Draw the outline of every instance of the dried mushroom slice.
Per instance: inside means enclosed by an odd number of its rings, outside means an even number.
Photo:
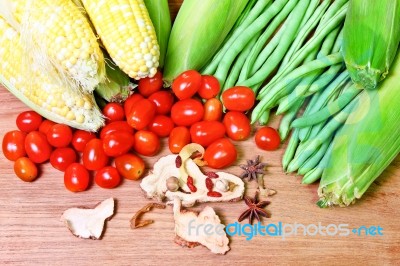
[[[66,210],[61,217],[61,221],[64,222],[73,235],[81,238],[100,239],[104,229],[104,225],[106,220],[111,217],[114,213],[114,198],[110,198],[105,200],[98,204],[95,208],[91,209],[87,208],[71,208]]]
[[[242,179],[234,175],[224,172],[218,172],[214,173],[215,177],[211,178],[213,188],[215,193],[209,193],[206,183],[206,179],[210,178],[202,172],[199,167],[193,159],[189,158],[183,162],[186,173],[183,179],[181,172],[182,167],[177,168],[176,163],[177,155],[168,155],[159,159],[155,164],[152,173],[142,179],[140,186],[145,193],[146,197],[156,199],[160,201],[166,200],[168,204],[172,204],[173,199],[177,197],[182,201],[182,205],[188,207],[193,205],[197,202],[223,202],[240,200],[244,192],[244,183]],[[179,189],[170,191],[168,188],[171,182],[171,177],[178,178]],[[191,191],[188,186],[188,175],[193,182],[192,185],[196,187],[195,193]],[[219,197],[211,196],[217,194]]]
[[[224,254],[230,250],[229,245],[229,240],[224,229],[226,227],[221,223],[220,219],[212,207],[207,206],[198,214],[191,211],[181,211],[181,200],[175,197],[173,209],[175,224],[176,243],[182,246],[195,247],[198,243],[208,248],[212,253],[219,254]]]

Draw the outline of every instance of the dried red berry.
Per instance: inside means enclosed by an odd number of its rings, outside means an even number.
[[[205,183],[208,190],[211,191],[213,190],[214,185],[210,177],[208,177],[205,179]]]
[[[216,191],[209,191],[207,194],[207,196],[212,197],[222,197],[222,194]]]
[[[178,155],[175,160],[176,168],[180,168],[182,165],[182,160],[181,156]]]
[[[220,176],[214,172],[207,172],[206,175],[207,177],[212,178],[217,178]]]

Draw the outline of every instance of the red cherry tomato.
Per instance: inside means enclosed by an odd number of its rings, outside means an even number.
[[[70,143],[72,139],[73,135],[72,129],[68,126],[63,124],[55,124],[48,130],[47,135],[47,139],[50,145],[57,148],[62,147],[67,147]]]
[[[203,146],[203,147],[207,147],[208,146],[215,141],[225,136],[225,126],[221,122],[215,121],[201,121],[192,125],[190,129],[191,138],[192,142],[197,143]]]
[[[58,148],[54,150],[51,154],[50,159],[50,163],[54,168],[63,172],[67,169],[69,165],[76,162],[77,158],[76,153],[72,148],[66,147],[68,148]]]
[[[134,143],[134,138],[133,134],[123,131],[118,131],[110,133],[104,137],[103,142],[103,149],[106,155],[109,156],[114,157],[119,156],[128,152],[132,147]]]
[[[165,137],[169,136],[170,133],[174,127],[174,124],[171,118],[167,116],[163,115],[157,115],[150,124],[148,128],[148,129],[156,134],[160,137]]]
[[[137,104],[137,102],[145,98],[140,94],[138,93],[135,94],[133,94],[126,99],[124,103],[124,109],[125,117],[129,117],[128,116],[131,110],[131,108]]]
[[[113,103],[107,103],[104,107],[102,111],[102,112],[106,119],[106,123],[107,122],[121,121],[125,119],[125,114],[123,106],[117,103],[111,102]]]
[[[91,140],[97,137],[96,136],[94,133],[82,130],[76,130],[73,134],[72,140],[71,142],[74,149],[79,152],[83,152],[84,149],[87,143]],[[108,124],[109,125],[113,123]]]
[[[210,99],[215,97],[219,94],[220,88],[220,84],[218,80],[218,79],[213,76],[209,75],[203,75],[201,85],[198,91],[199,96],[204,99]]]
[[[156,107],[156,113],[162,115],[167,115],[171,110],[172,106],[174,102],[174,98],[172,94],[170,92],[166,91],[158,91],[149,96],[149,100],[155,103]]]
[[[187,100],[182,100],[175,103],[172,108],[171,111],[171,117],[174,123],[179,126],[189,126],[201,120],[202,120],[204,113],[204,109],[203,105],[199,101],[192,99],[185,99]]]
[[[38,131],[32,131],[26,136],[24,146],[25,146],[25,150],[29,158],[35,163],[42,163],[48,160],[49,160],[52,150],[52,148],[48,142],[46,136],[42,133]]]
[[[227,138],[223,138],[214,142],[206,148],[204,155],[204,159],[207,163],[209,167],[218,169],[226,167],[232,164],[237,158],[237,152],[235,146]]]
[[[78,192],[85,191],[88,187],[90,178],[88,170],[82,165],[78,163],[74,163],[67,167],[67,168],[64,173],[64,184],[67,189],[73,192]]]
[[[47,133],[52,126],[56,124],[56,123],[50,120],[43,120],[41,124],[40,125],[38,130],[46,135],[47,135]]]
[[[278,132],[274,128],[268,127],[263,127],[259,129],[258,129],[255,135],[255,141],[258,148],[268,151],[273,151],[279,148],[280,144],[280,137]]]
[[[139,130],[143,129],[152,121],[155,116],[156,112],[156,105],[151,101],[147,99],[143,99],[139,101],[138,101],[136,105],[131,108],[131,111],[127,117],[127,121],[130,126],[137,130]]]
[[[89,170],[98,170],[102,168],[108,164],[109,159],[103,149],[103,144],[101,140],[99,139],[91,139],[86,145],[83,151],[82,157],[83,165]]]
[[[139,80],[138,85],[138,89],[139,93],[145,97],[147,97],[161,89],[163,85],[163,77],[161,72],[159,71],[158,70],[154,77],[150,78],[150,77],[143,78]]]
[[[2,150],[4,155],[7,159],[11,161],[15,161],[20,158],[26,156],[25,145],[25,139],[27,134],[18,130],[14,130],[6,133],[3,138],[2,145]]]
[[[179,126],[180,127],[175,127],[171,132],[169,136],[168,143],[170,151],[175,154],[179,153],[185,145],[189,144],[191,141],[190,132],[188,128],[187,127]]]
[[[97,172],[95,176],[95,183],[99,186],[103,188],[110,189],[115,187],[119,185],[121,178],[116,168],[111,166],[107,166],[97,171]]]
[[[211,98],[206,101],[204,105],[204,115],[203,120],[208,121],[220,121],[222,117],[223,110],[223,106],[220,100],[216,98]]]
[[[43,118],[37,113],[33,111],[26,111],[19,114],[16,119],[16,124],[19,129],[24,132],[29,133],[29,132],[38,130]]]
[[[14,166],[14,171],[17,176],[22,180],[26,182],[30,182],[34,180],[35,180],[38,175],[38,171],[37,167],[29,158],[25,157],[20,157],[15,161]]]
[[[225,114],[223,121],[223,123],[225,126],[228,137],[234,140],[238,141],[247,139],[250,136],[251,132],[251,128],[250,121],[246,115],[244,113],[235,111],[230,111]]]
[[[116,122],[112,122],[103,127],[100,132],[100,138],[103,139],[104,139],[105,136],[113,132],[118,131],[122,131],[127,132],[132,134],[134,133],[134,129],[125,121],[114,121]]]
[[[171,86],[174,93],[177,97],[178,99],[182,100],[191,98],[192,96],[196,94],[200,87],[201,86],[202,78],[201,74],[199,73],[195,70],[187,70],[176,77]]]
[[[253,106],[255,102],[255,94],[252,89],[242,86],[237,86],[231,88],[227,90],[222,93],[222,100],[223,104],[226,108],[227,109],[233,111],[246,111],[250,110]]]
[[[134,146],[133,147],[136,152],[142,155],[147,156],[152,156],[159,152],[160,148],[160,144],[159,137],[154,133],[150,131],[142,130],[138,130],[135,134]]]
[[[125,155],[118,156],[115,160],[115,165],[120,175],[127,179],[133,180],[137,180],[143,175],[145,168],[145,164],[143,160],[143,159],[136,155],[132,154],[123,154]]]

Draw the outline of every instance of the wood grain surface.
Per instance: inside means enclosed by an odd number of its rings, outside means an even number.
[[[251,138],[250,139],[244,142],[236,143],[239,153],[238,163],[226,170],[232,173],[240,174],[238,165],[257,154],[262,155],[262,160],[268,163],[268,172],[265,178],[265,185],[279,192],[269,199],[272,203],[266,208],[272,215],[271,219],[263,220],[264,224],[281,222],[286,223],[319,224],[347,224],[350,229],[362,226],[379,226],[383,228],[383,236],[356,235],[352,233],[348,236],[305,236],[301,234],[287,237],[256,236],[248,242],[244,236],[230,236],[230,250],[225,256],[212,254],[204,247],[200,246],[192,249],[182,248],[174,243],[174,225],[171,206],[163,210],[156,209],[149,213],[145,214],[145,218],[154,219],[155,223],[144,228],[130,230],[129,221],[133,214],[147,203],[139,187],[139,182],[125,180],[117,189],[105,190],[91,184],[90,190],[80,193],[71,193],[64,188],[62,173],[54,169],[47,163],[41,167],[41,176],[33,183],[24,183],[13,174],[13,164],[0,153],[0,264],[37,265],[246,265],[296,264],[301,265],[400,265],[400,197],[400,162],[399,157],[370,188],[362,200],[347,208],[320,209],[315,205],[317,184],[309,186],[301,185],[301,177],[286,175],[282,172],[280,162],[285,147],[275,152],[264,152],[256,148]],[[102,240],[85,240],[74,237],[60,221],[60,216],[65,209],[77,206],[92,206],[110,196],[116,199],[116,213],[107,224]],[[7,131],[16,129],[15,120],[17,113],[28,109],[4,88],[0,87],[0,139]],[[234,223],[242,211],[246,209],[243,201],[234,203],[200,204],[191,209],[200,210],[207,205],[213,206],[225,224]],[[163,152],[153,158],[145,158],[148,168],[160,157],[169,154],[164,142]],[[246,194],[253,196],[257,186],[255,182],[247,182]],[[171,1],[172,9],[175,13],[181,1]],[[275,118],[271,125],[277,126],[279,121]]]

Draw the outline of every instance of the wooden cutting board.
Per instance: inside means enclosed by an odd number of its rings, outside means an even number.
[[[362,200],[347,208],[320,209],[315,204],[317,197],[317,184],[309,186],[301,185],[301,177],[282,173],[280,161],[285,147],[275,152],[264,152],[256,148],[252,139],[236,144],[239,152],[239,159],[235,165],[226,170],[239,175],[241,171],[238,165],[257,154],[262,155],[262,160],[268,163],[268,172],[264,179],[267,186],[279,192],[268,200],[272,202],[267,208],[272,215],[271,219],[263,220],[264,224],[275,223],[314,225],[346,224],[349,229],[376,226],[383,228],[383,236],[365,235],[365,230],[359,235],[351,232],[349,236],[304,236],[300,230],[297,236],[292,235],[285,238],[259,235],[247,242],[245,235],[229,237],[231,250],[224,256],[211,254],[206,248],[200,246],[193,249],[182,248],[174,243],[174,225],[171,207],[161,210],[155,210],[146,214],[145,218],[154,219],[155,223],[140,229],[130,230],[129,221],[133,214],[149,201],[144,198],[139,186],[139,182],[125,181],[116,189],[106,190],[92,185],[88,191],[81,193],[71,193],[64,188],[62,173],[55,170],[47,163],[41,167],[41,176],[34,183],[24,183],[14,175],[12,163],[6,160],[1,151],[0,156],[0,264],[81,265],[105,264],[120,265],[161,265],[168,264],[223,265],[250,264],[254,265],[277,264],[340,264],[353,265],[400,264],[400,199],[398,195],[400,191],[400,162],[399,157],[372,185]],[[116,213],[108,223],[102,241],[76,239],[59,220],[62,212],[68,208],[78,206],[91,206],[109,197],[114,197],[116,201]],[[7,131],[16,129],[15,122],[16,115],[27,108],[5,89],[0,86],[0,134],[1,140]],[[207,205],[213,206],[225,224],[234,223],[241,212],[246,209],[243,201],[234,203],[199,204],[193,210],[200,210]],[[161,153],[153,158],[144,158],[149,169],[159,157],[169,154],[164,141],[164,147]],[[257,186],[255,182],[248,182],[246,193],[252,197]],[[176,12],[181,1],[170,1],[172,13]],[[279,121],[275,118],[271,125],[276,127]],[[310,233],[315,232],[310,226]]]

